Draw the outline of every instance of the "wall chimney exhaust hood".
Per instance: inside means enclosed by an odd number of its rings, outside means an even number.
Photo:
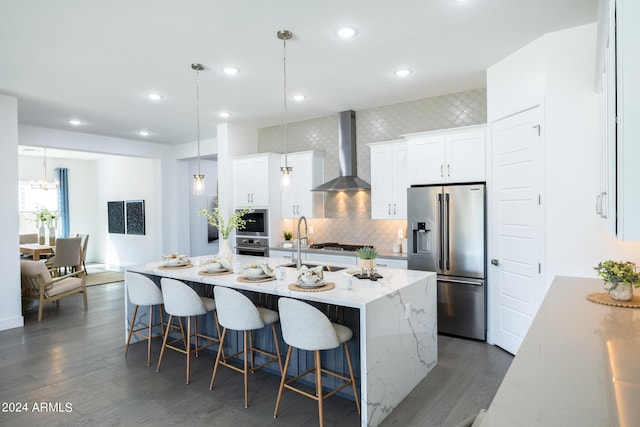
[[[339,112],[339,151],[338,155],[339,163],[339,177],[333,179],[311,190],[324,192],[339,191],[349,191],[370,190],[370,184],[356,176],[357,175],[356,154],[356,135],[355,112],[354,110]]]

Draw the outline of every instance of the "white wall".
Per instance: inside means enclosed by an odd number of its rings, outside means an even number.
[[[0,247],[0,265],[2,269],[2,278],[0,282],[0,330],[23,326],[23,319],[21,309],[19,258],[16,250],[19,244],[18,185],[18,156],[17,152],[18,136],[17,98],[8,96],[0,95],[0,148],[2,155],[0,155],[0,196],[2,200],[2,209],[0,209],[0,233],[3,243]]]
[[[556,275],[567,275],[585,277],[596,277],[593,267],[603,259],[619,259],[640,262],[640,242],[621,242],[610,236],[595,211],[595,197],[598,193],[599,154],[598,143],[598,101],[594,85],[594,75],[596,50],[596,24],[591,24],[545,35],[488,69],[488,115],[490,122],[539,103],[545,106],[545,190],[543,196],[545,208],[545,283],[547,288]]]
[[[158,160],[124,157],[102,159],[97,162],[97,188],[98,208],[94,215],[101,227],[96,236],[94,243],[100,248],[104,255],[104,261],[107,265],[120,267],[159,260],[162,253],[161,236],[162,212],[159,208],[160,204],[156,197],[155,180],[150,178],[154,176],[155,164]],[[145,235],[116,234],[108,233],[107,208],[107,201],[132,201],[135,200],[144,200],[145,208]]]

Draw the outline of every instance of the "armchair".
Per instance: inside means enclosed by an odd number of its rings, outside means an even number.
[[[23,299],[39,301],[38,316],[38,322],[41,322],[44,303],[55,302],[59,307],[59,300],[67,296],[77,293],[83,293],[84,305],[85,311],[87,308],[87,300],[86,287],[84,275],[84,270],[81,269],[74,272],[57,277],[53,277],[44,263],[36,261],[21,260],[20,264],[21,272],[21,290]]]

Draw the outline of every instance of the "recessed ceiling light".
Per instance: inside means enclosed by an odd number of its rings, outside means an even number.
[[[78,126],[83,124],[83,122],[81,120],[77,119],[72,119],[68,121],[68,123],[74,126]]]
[[[296,101],[302,101],[306,99],[306,96],[301,94],[297,94],[292,96],[292,98]]]
[[[357,34],[357,30],[353,28],[347,27],[343,28],[342,28],[337,31],[338,36],[342,37],[343,38],[350,38],[356,35]]]
[[[231,115],[231,113],[225,111],[218,113],[219,117],[224,118],[229,118]]]
[[[157,93],[150,93],[146,95],[150,100],[157,101],[161,100],[163,97],[161,94]]]
[[[397,69],[399,70],[395,71],[395,75],[399,77],[406,77],[412,73],[413,72],[409,69]]]
[[[139,133],[140,136],[149,136],[149,132],[146,130],[141,130]]]
[[[225,67],[223,71],[224,71],[225,74],[232,76],[237,74],[241,71],[237,68],[233,67]]]

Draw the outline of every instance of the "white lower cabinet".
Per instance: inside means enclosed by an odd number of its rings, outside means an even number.
[[[405,259],[398,259],[382,258],[378,257],[375,264],[379,267],[391,268],[404,269],[408,269],[408,261]]]

